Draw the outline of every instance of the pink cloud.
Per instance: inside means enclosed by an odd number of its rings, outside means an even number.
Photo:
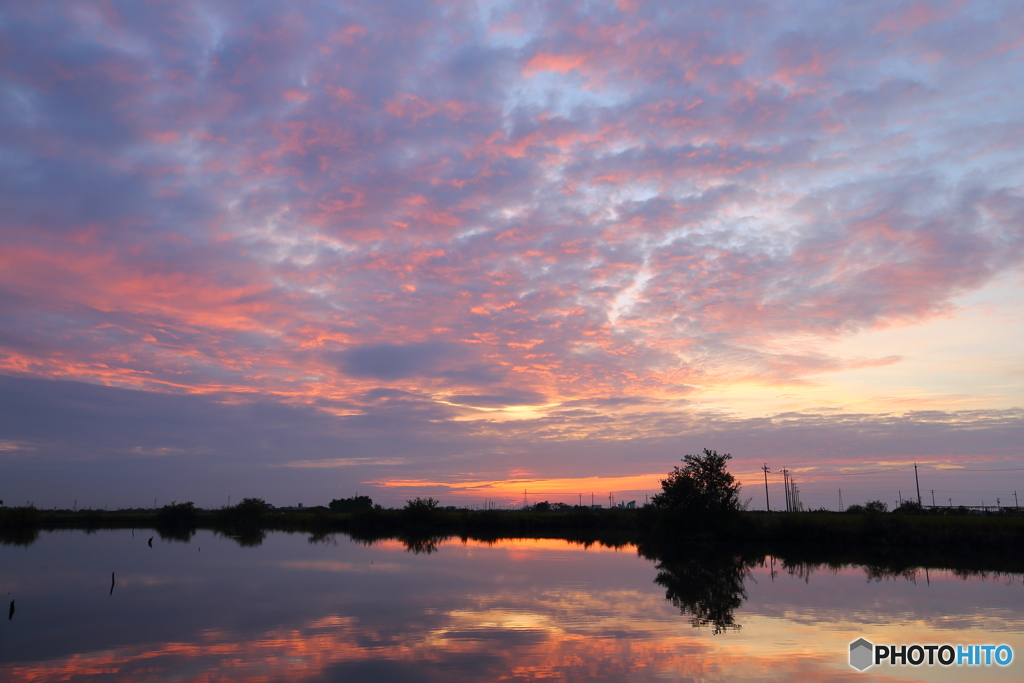
[[[870,4],[838,10],[808,5],[783,16],[746,3],[543,5],[485,19],[453,6],[409,3],[401,8],[340,7],[158,6],[135,14],[92,11],[89,4],[45,4],[8,13],[3,36],[3,115],[2,321],[12,338],[0,357],[3,372],[195,393],[261,393],[311,405],[325,396],[360,411],[366,392],[383,388],[429,398],[534,396],[538,401],[594,400],[614,396],[686,397],[708,385],[740,381],[798,384],[811,375],[889,360],[892,354],[857,360],[778,350],[776,340],[796,334],[826,342],[851,333],[919,321],[949,309],[954,298],[1021,264],[1022,247],[1017,108],[1006,79],[1021,55],[1017,24],[989,16],[970,3],[943,8]],[[354,349],[431,347],[453,350],[425,371],[394,377],[352,374],[337,360]]]

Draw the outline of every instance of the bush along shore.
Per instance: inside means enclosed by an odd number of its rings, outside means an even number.
[[[199,529],[212,530],[247,544],[258,544],[268,531],[307,532],[316,535],[344,532],[357,539],[372,540],[384,538],[425,539],[457,536],[484,540],[517,537],[539,537],[624,544],[655,543],[659,545],[727,544],[798,548],[827,553],[870,549],[892,555],[911,553],[930,555],[997,557],[1024,564],[1024,515],[1008,508],[1000,514],[859,513],[813,512],[768,513],[743,511],[718,515],[649,506],[634,509],[490,510],[481,511],[411,506],[401,509],[367,509],[354,512],[333,512],[328,506],[281,511],[252,498],[238,505],[214,510],[200,510],[188,503],[172,505],[158,510],[79,511],[12,508],[0,511],[0,544],[30,544],[43,530],[149,528],[168,539],[187,541]]]
[[[331,501],[330,505],[307,508],[275,508],[258,498],[247,498],[235,505],[213,510],[198,509],[190,502],[170,504],[156,510],[40,510],[30,507],[0,509],[0,544],[27,544],[33,542],[41,530],[76,529],[153,528],[165,539],[188,541],[198,529],[209,529],[247,545],[258,545],[269,531],[309,532],[314,540],[341,531],[358,540],[402,539],[413,549],[429,549],[435,540],[454,536],[484,540],[528,537],[561,538],[574,541],[667,548],[690,548],[709,545],[756,547],[769,554],[784,547],[789,552],[838,554],[869,551],[899,564],[899,557],[957,558],[1010,571],[1010,567],[1024,567],[1024,516],[1017,507],[979,514],[962,509],[931,509],[908,503],[891,512],[877,501],[842,512],[756,512],[744,510],[738,499],[739,485],[725,467],[731,455],[705,449],[702,455],[687,455],[662,482],[662,491],[643,507],[599,509],[542,502],[523,510],[474,510],[443,507],[433,498],[413,498],[402,509],[384,509],[365,496]]]

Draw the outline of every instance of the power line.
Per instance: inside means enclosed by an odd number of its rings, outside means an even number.
[[[813,470],[808,470],[803,473],[811,477],[820,478],[834,476],[859,476],[900,471],[908,471],[915,466],[909,464],[908,466],[857,472],[816,472]],[[929,467],[921,464],[921,468],[936,472],[960,473],[967,472],[1003,472],[1024,471],[1024,468],[981,469],[965,468],[947,468]]]
[[[956,468],[935,468],[941,471],[958,472],[993,472],[1016,471],[1024,471],[1024,468],[1015,468],[993,469],[978,469]]]

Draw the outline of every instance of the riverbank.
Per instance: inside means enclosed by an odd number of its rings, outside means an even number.
[[[663,547],[713,543],[781,547],[834,553],[866,549],[897,558],[901,555],[984,557],[1024,567],[1024,515],[1011,513],[980,515],[803,512],[795,513],[743,512],[725,517],[700,517],[657,508],[551,511],[390,510],[374,509],[350,513],[333,512],[325,508],[247,511],[236,508],[200,510],[187,506],[169,506],[159,510],[124,510],[44,511],[27,508],[0,509],[0,543],[28,544],[41,530],[138,528],[152,529],[163,538],[187,540],[196,529],[209,529],[246,543],[258,543],[266,531],[302,532],[317,535],[342,532],[367,541],[381,538],[420,539],[463,537],[485,540],[514,537],[544,537],[623,544],[653,543]]]

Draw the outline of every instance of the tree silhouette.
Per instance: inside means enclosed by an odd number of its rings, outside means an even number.
[[[764,557],[736,555],[711,548],[682,548],[674,544],[662,542],[638,544],[638,551],[642,556],[655,561],[658,572],[655,582],[666,589],[665,597],[685,615],[689,615],[691,625],[698,628],[711,627],[715,635],[741,628],[736,622],[734,612],[742,606],[747,597],[744,581],[751,576],[750,569]]]
[[[727,461],[733,457],[728,453],[719,455],[716,451],[704,448],[703,455],[684,455],[683,467],[675,466],[666,479],[661,481],[663,492],[652,496],[652,503],[657,507],[680,510],[685,512],[727,514],[741,510],[738,493],[740,486],[726,468]]]
[[[431,497],[423,498],[418,497],[413,500],[408,500],[404,509],[405,510],[412,513],[430,513],[438,509],[439,501]]]
[[[347,513],[373,509],[373,500],[368,496],[355,496],[355,497],[343,499],[335,499],[330,502],[329,508],[332,512]]]

